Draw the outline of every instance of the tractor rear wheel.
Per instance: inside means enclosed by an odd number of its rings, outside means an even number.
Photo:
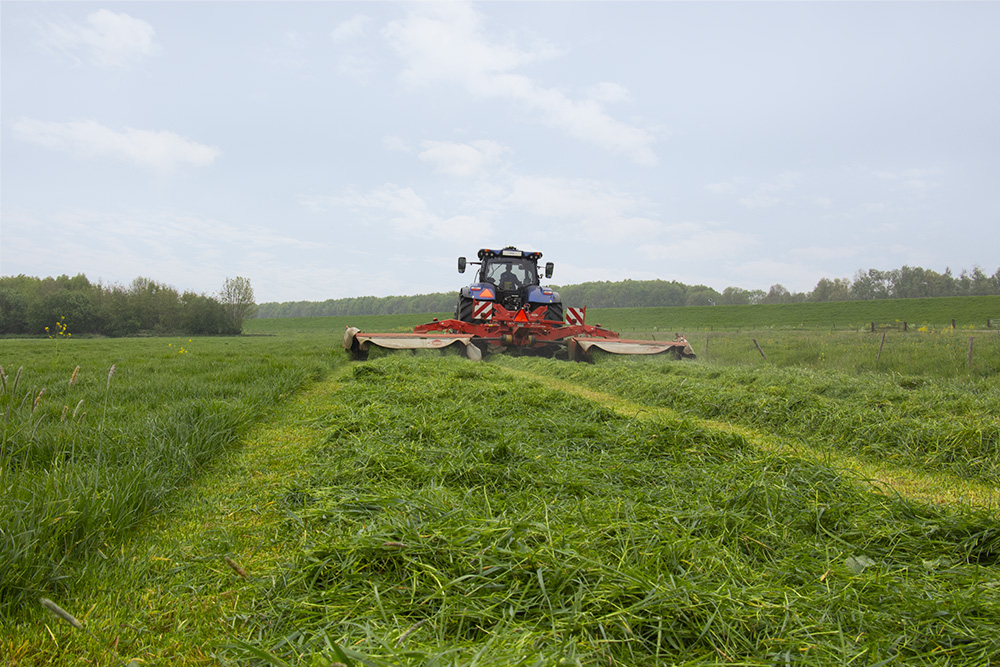
[[[553,321],[563,321],[564,314],[562,303],[553,303],[548,306],[546,313],[546,319]]]

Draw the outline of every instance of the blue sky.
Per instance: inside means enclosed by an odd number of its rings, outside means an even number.
[[[260,302],[458,291],[455,257],[506,244],[539,250],[557,266],[553,283],[656,278],[710,286],[809,291],[820,278],[852,277],[858,269],[921,266],[939,271],[1000,266],[1000,3],[638,2],[383,3],[325,2],[0,2],[0,275],[86,274],[92,281],[126,284],[140,275],[189,291],[215,293],[227,277],[248,276]]]

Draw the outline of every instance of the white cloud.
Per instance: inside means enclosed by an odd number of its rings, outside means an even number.
[[[303,68],[309,63],[306,55],[308,44],[306,38],[299,32],[292,30],[286,30],[281,35],[277,44],[271,45],[268,49],[268,65],[275,70],[298,70]]]
[[[769,208],[781,203],[781,199],[772,195],[761,192],[755,192],[755,193],[739,199],[739,203],[747,209]]]
[[[331,41],[340,50],[335,61],[337,71],[360,82],[367,82],[376,70],[376,60],[372,56],[370,50],[370,42],[367,38],[372,18],[366,15],[359,14],[337,24],[330,33]]]
[[[739,199],[739,203],[746,208],[750,209],[767,208],[773,207],[783,202],[783,196],[778,196],[796,189],[803,180],[803,176],[800,172],[792,171],[787,171],[779,174],[773,179],[760,183],[751,194]]]
[[[895,171],[884,170],[861,166],[860,171],[870,179],[887,185],[905,194],[908,199],[913,200],[923,199],[941,187],[940,177],[945,174],[942,170],[930,168],[908,168]]]
[[[341,54],[336,61],[336,68],[338,72],[359,82],[366,83],[369,81],[376,70],[377,62],[373,57],[360,53],[350,52]]]
[[[382,144],[385,149],[395,152],[408,153],[412,153],[413,150],[405,139],[395,135],[387,135],[382,138]]]
[[[127,283],[137,276],[148,276],[182,290],[210,291],[221,286],[225,277],[235,275],[255,276],[278,263],[278,254],[286,251],[299,258],[311,252],[329,257],[329,248],[310,239],[303,240],[256,225],[235,224],[215,218],[153,210],[118,211],[95,209],[63,209],[50,215],[12,215],[11,233],[4,234],[5,265],[34,275],[41,265],[54,272],[84,273],[93,281],[101,280],[113,283]],[[285,261],[283,271],[291,268]]]
[[[340,43],[351,42],[362,38],[366,35],[368,26],[371,22],[371,17],[359,14],[337,24],[331,32],[331,38],[336,43]]]
[[[663,232],[681,230],[683,226],[667,226],[648,212],[649,203],[628,193],[616,191],[602,182],[582,179],[512,176],[503,172],[497,179],[480,179],[445,198],[455,211],[448,213],[435,211],[429,202],[412,188],[390,183],[364,191],[349,187],[338,194],[299,196],[300,204],[315,214],[346,208],[357,219],[371,225],[381,225],[400,234],[453,239],[458,232],[472,229],[487,241],[494,230],[493,221],[499,219],[518,221],[511,229],[531,229],[532,237],[547,238],[549,233],[567,233],[585,238],[599,238],[608,243],[631,242],[637,239],[652,239]],[[501,145],[488,140],[464,144],[441,142],[423,142],[420,158],[458,176],[476,175],[485,168],[482,162],[494,159],[507,150]],[[410,152],[405,143],[389,140],[390,146],[397,150]],[[537,226],[533,220],[545,220],[544,227]]]
[[[559,52],[550,46],[542,45],[529,49],[512,42],[501,43],[485,33],[481,15],[466,3],[433,3],[413,12],[404,20],[390,23],[383,33],[406,64],[400,77],[410,86],[422,86],[442,82],[462,86],[472,94],[483,97],[507,99],[537,113],[542,122],[558,129],[572,137],[624,156],[640,165],[652,166],[658,162],[654,149],[657,137],[648,130],[617,120],[605,112],[604,102],[626,100],[629,92],[621,85],[605,82],[597,84],[584,99],[572,99],[559,89],[543,86],[527,76],[513,73],[520,67],[554,57]]]
[[[792,249],[789,253],[805,261],[825,261],[837,259],[850,259],[858,256],[862,253],[863,248],[859,246],[810,246],[806,247]]]
[[[718,182],[705,185],[704,189],[712,194],[718,195],[730,193],[734,190],[734,184],[730,182]]]
[[[655,280],[664,278],[663,273],[655,271],[645,271],[631,267],[627,268],[611,267],[598,263],[585,265],[575,263],[571,255],[569,260],[557,260],[553,280],[561,285],[569,285],[587,282],[603,281],[616,282],[628,279],[635,280]],[[586,305],[581,303],[565,304],[571,306],[581,306]],[[543,250],[554,254],[557,248]]]
[[[324,196],[300,196],[300,203],[315,214],[342,208],[347,209],[360,219],[374,226],[384,225],[395,233],[406,237],[451,239],[463,229],[474,228],[481,234],[490,234],[492,229],[490,222],[482,217],[463,214],[444,216],[433,212],[427,202],[411,188],[388,183],[363,193],[351,187],[338,195]]]
[[[618,84],[611,82],[601,82],[589,88],[587,92],[588,97],[599,102],[606,103],[613,103],[626,101],[630,100],[630,93],[627,88]]]
[[[554,49],[546,48],[533,52],[524,49],[513,43],[501,44],[490,40],[483,32],[481,15],[466,3],[453,2],[449,3],[429,3],[412,12],[405,20],[391,22],[383,32],[390,43],[408,62],[401,75],[406,84],[417,86],[443,81],[475,87],[489,83],[489,76],[552,57],[555,53]]]
[[[604,183],[585,179],[569,179],[545,177],[516,177],[511,184],[511,190],[504,203],[510,206],[521,208],[533,215],[564,227],[571,227],[574,232],[582,236],[592,235],[610,242],[631,240],[639,237],[648,238],[659,234],[664,228],[663,223],[645,213],[649,206],[648,202],[629,194],[613,190]]]
[[[504,146],[496,142],[488,140],[480,140],[469,143],[459,143],[436,141],[424,141],[421,145],[423,150],[418,154],[419,159],[434,166],[436,172],[462,177],[481,175],[487,167],[497,162],[502,154],[508,150]]]
[[[28,118],[22,118],[11,124],[15,137],[23,141],[54,150],[63,151],[80,158],[105,157],[128,162],[144,167],[168,171],[183,165],[204,166],[212,164],[221,152],[217,147],[201,144],[169,131],[155,131],[126,128],[122,131],[117,131],[93,121],[74,121],[62,123],[41,121]]]
[[[659,261],[666,260],[674,261],[697,262],[719,261],[742,256],[750,249],[760,243],[759,239],[753,235],[732,230],[716,229],[711,224],[687,223],[671,228],[669,242],[657,244],[640,244],[637,251],[646,259]]]
[[[85,61],[103,67],[125,67],[145,58],[159,54],[162,48],[155,40],[155,29],[148,23],[124,13],[114,13],[104,8],[88,15],[84,24],[68,19],[47,22],[39,27],[43,45],[65,55],[78,62]]]
[[[730,268],[729,274],[740,276],[738,283],[741,287],[753,289],[749,286],[755,284],[765,291],[774,284],[780,284],[790,291],[795,292],[806,292],[812,290],[816,283],[823,275],[812,265],[773,259],[759,259],[745,262]]]

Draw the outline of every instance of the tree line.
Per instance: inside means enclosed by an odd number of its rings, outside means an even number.
[[[217,297],[177,289],[142,276],[126,286],[93,284],[82,274],[72,277],[66,276],[39,278],[24,276],[0,277],[0,334],[42,335],[61,321],[72,334],[92,334],[116,337],[143,333],[162,334],[240,334],[244,319],[254,316],[265,318],[352,315],[451,313],[455,308],[456,292],[384,297],[366,296],[313,302],[303,301],[255,304],[250,280],[239,277],[227,280]],[[1000,294],[1000,268],[990,276],[977,267],[954,276],[950,270],[940,273],[928,269],[905,266],[899,269],[858,271],[854,278],[821,279],[811,292],[795,293],[776,283],[767,291],[727,287],[721,292],[704,285],[688,285],[675,281],[653,280],[598,281],[557,287],[565,304],[603,308],[634,307],[741,305]]]
[[[53,335],[90,334],[117,337],[141,334],[240,334],[245,318],[252,316],[256,309],[252,287],[246,278],[227,279],[219,296],[212,296],[186,291],[181,293],[172,287],[145,277],[137,277],[128,286],[92,283],[82,274],[72,277],[66,276],[40,278],[23,275],[0,277],[0,334]]]
[[[917,267],[904,266],[899,269],[858,271],[854,278],[820,279],[811,292],[795,293],[776,283],[767,291],[727,287],[721,292],[704,285],[688,285],[676,281],[650,280],[601,281],[553,287],[560,292],[564,304],[603,308],[772,304],[789,303],[1000,294],[1000,268],[992,275],[986,275],[978,266],[971,271],[964,270],[956,278],[948,268],[944,273]],[[452,312],[456,303],[456,291],[413,296],[359,297],[326,300],[321,302],[301,301],[264,303],[259,305],[257,316],[261,318],[428,313]]]

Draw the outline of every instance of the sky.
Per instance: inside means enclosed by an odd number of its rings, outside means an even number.
[[[183,291],[215,294],[229,277],[249,277],[258,303],[456,291],[472,277],[457,274],[456,257],[507,245],[539,251],[556,266],[552,284],[658,279],[723,288],[811,290],[821,278],[851,278],[860,270],[919,266],[940,272],[1000,266],[1000,2],[66,2],[3,2],[0,12],[0,275],[85,275],[93,282],[126,285],[143,276]]]

